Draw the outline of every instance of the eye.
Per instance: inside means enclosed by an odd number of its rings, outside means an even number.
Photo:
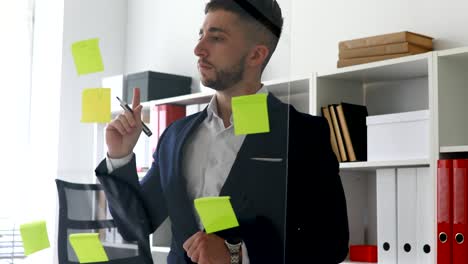
[[[221,37],[217,36],[212,36],[209,38],[213,41],[218,42],[223,40]]]

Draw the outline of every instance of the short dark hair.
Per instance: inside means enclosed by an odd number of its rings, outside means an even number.
[[[253,26],[249,27],[250,32],[249,36],[256,41],[266,45],[269,49],[269,54],[262,66],[262,71],[264,70],[276,48],[282,31],[283,23],[282,11],[276,0],[210,0],[206,5],[205,10],[205,14],[211,11],[222,10],[231,12],[239,16],[239,18]]]

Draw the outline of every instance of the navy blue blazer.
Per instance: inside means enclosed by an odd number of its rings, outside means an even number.
[[[216,233],[223,238],[233,237],[240,238],[246,243],[251,263],[339,263],[347,256],[349,236],[345,196],[339,175],[338,163],[330,145],[330,133],[328,125],[324,118],[303,114],[269,94],[267,99],[270,129],[269,133],[247,135],[226,180],[220,192],[220,196],[230,196],[240,227]],[[190,135],[203,121],[207,114],[206,110],[174,122],[165,131],[159,140],[157,149],[153,155],[155,161],[142,181],[138,182],[134,158],[129,164],[108,174],[104,160],[96,169],[96,174],[104,186],[113,180],[126,183],[116,188],[105,188],[106,193],[115,198],[108,202],[112,210],[112,203],[124,205],[135,199],[141,203],[142,212],[136,213],[145,233],[150,234],[168,217],[171,221],[172,239],[168,262],[170,264],[192,263],[183,248],[183,243],[198,230],[193,208],[193,200],[189,199],[186,188],[186,181],[182,173],[183,147]],[[132,228],[123,216],[113,214],[120,232],[132,241]],[[201,149],[200,155],[205,155]]]

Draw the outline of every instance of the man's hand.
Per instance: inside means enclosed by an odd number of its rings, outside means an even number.
[[[199,231],[184,242],[183,247],[193,262],[201,264],[230,264],[230,254],[224,242],[224,239],[214,234],[207,234],[201,231]]]
[[[142,131],[141,116],[142,107],[140,104],[140,92],[139,88],[135,88],[133,92],[133,97],[132,106],[133,114],[128,111],[125,111],[119,115],[106,126],[106,143],[108,147],[108,154],[110,158],[122,158],[132,153],[135,146]]]

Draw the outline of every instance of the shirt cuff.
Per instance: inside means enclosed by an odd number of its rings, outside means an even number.
[[[241,244],[242,252],[242,264],[250,264],[250,261],[249,260],[247,248],[244,242]]]
[[[132,153],[122,158],[116,159],[112,158],[111,159],[107,153],[106,156],[106,163],[108,171],[108,174],[112,173],[115,170],[119,168],[124,166],[130,162],[133,157],[134,153]]]

